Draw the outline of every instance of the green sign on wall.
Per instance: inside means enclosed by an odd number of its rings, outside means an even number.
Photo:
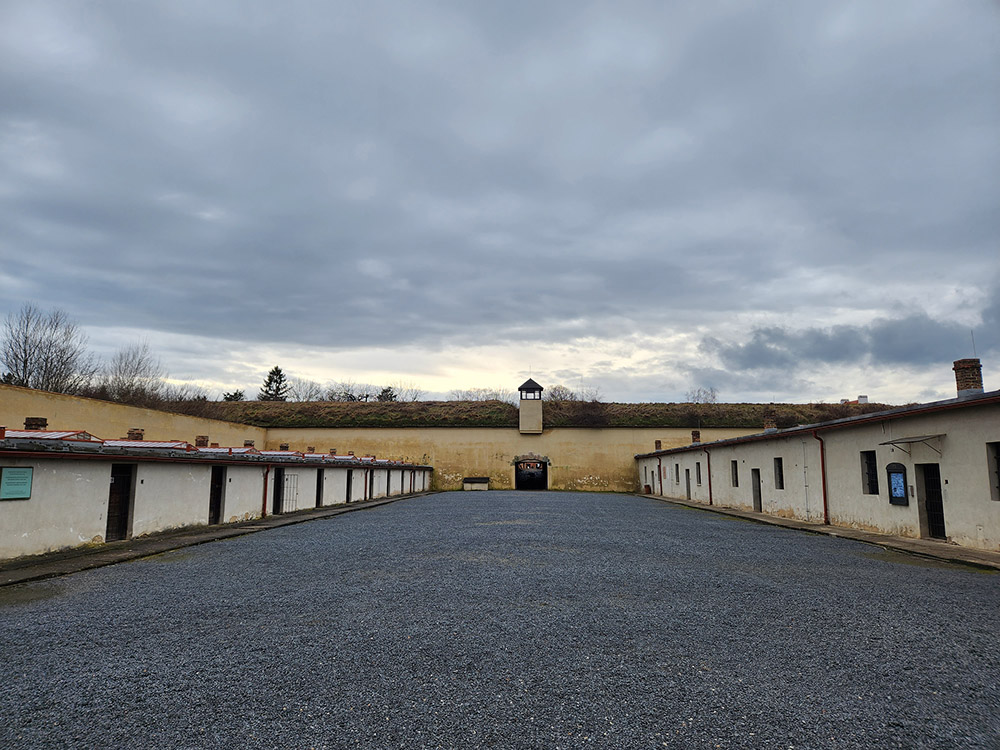
[[[13,467],[2,467],[0,471],[0,500],[29,499],[31,495],[32,477],[33,468]]]

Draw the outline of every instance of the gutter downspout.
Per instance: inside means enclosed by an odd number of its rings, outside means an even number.
[[[262,510],[261,519],[267,516],[267,492],[269,476],[271,465],[267,464],[265,467],[262,495]]]
[[[812,435],[820,444],[821,476],[821,484],[823,503],[823,523],[830,526],[830,519],[828,503],[825,443],[822,438],[818,435],[816,430],[812,430]]]
[[[710,451],[707,448],[703,448],[707,461],[708,486],[709,496],[708,505],[713,505],[712,475]]]

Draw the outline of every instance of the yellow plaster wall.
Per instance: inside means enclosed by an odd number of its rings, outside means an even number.
[[[286,442],[292,450],[304,451],[311,446],[321,453],[335,447],[339,453],[374,454],[381,458],[404,459],[434,466],[433,489],[460,489],[465,476],[490,476],[492,488],[514,487],[513,457],[533,453],[550,458],[549,485],[551,489],[633,492],[637,486],[637,472],[634,454],[654,451],[654,440],[661,440],[663,449],[690,444],[691,430],[675,428],[547,428],[540,434],[522,434],[515,428],[261,428],[10,386],[0,385],[0,424],[12,429],[21,429],[27,416],[47,417],[50,429],[80,429],[106,439],[122,438],[132,426],[145,429],[145,440],[183,440],[193,443],[197,435],[208,435],[211,442],[240,447],[245,439],[253,439],[257,448],[277,449]],[[701,428],[703,442],[749,434],[757,430]]]
[[[374,454],[381,458],[404,459],[434,466],[433,485],[435,489],[461,489],[463,478],[469,476],[489,476],[492,489],[512,488],[514,483],[513,457],[532,453],[550,458],[549,485],[551,489],[634,492],[637,484],[635,454],[654,450],[654,440],[661,439],[663,449],[690,444],[690,430],[665,428],[548,428],[538,435],[522,435],[517,428],[270,428],[267,437],[267,447],[275,449],[286,442],[292,450],[304,451],[310,445],[322,453],[334,447],[340,454],[352,449],[357,455]],[[701,428],[703,442],[750,434],[756,430]]]
[[[58,430],[68,429],[83,430],[103,439],[115,439],[125,437],[129,428],[144,428],[146,440],[183,440],[194,444],[196,435],[208,435],[211,442],[216,442],[223,446],[242,446],[245,439],[253,439],[258,448],[264,447],[267,429],[262,428],[153,410],[96,400],[5,385],[0,385],[0,424],[10,429],[23,429],[25,417],[47,417],[49,429]]]

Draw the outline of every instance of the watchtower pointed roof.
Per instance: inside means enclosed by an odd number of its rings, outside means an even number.
[[[536,382],[530,378],[518,388],[519,391],[524,392],[540,392],[544,390],[542,386],[541,386]]]

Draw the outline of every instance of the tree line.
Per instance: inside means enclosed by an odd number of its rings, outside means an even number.
[[[54,392],[85,396],[135,405],[153,407],[186,402],[207,402],[210,396],[205,389],[191,384],[175,385],[167,381],[167,373],[146,341],[137,341],[121,347],[105,362],[88,350],[88,339],[81,327],[62,310],[44,311],[32,303],[25,303],[19,311],[7,314],[0,343],[0,363],[3,383]],[[312,380],[287,376],[278,365],[269,371],[256,396],[259,401],[285,401],[386,402],[423,400],[424,391],[412,383],[396,381],[384,386],[347,380],[321,383]],[[503,388],[452,389],[448,399],[464,401],[498,401],[517,404],[517,391]],[[603,401],[600,389],[591,387],[574,390],[561,383],[544,390],[544,399],[553,402],[568,401],[599,402]],[[718,397],[715,388],[699,388],[687,394],[689,402],[714,403]],[[245,389],[223,392],[223,401],[247,401]]]

